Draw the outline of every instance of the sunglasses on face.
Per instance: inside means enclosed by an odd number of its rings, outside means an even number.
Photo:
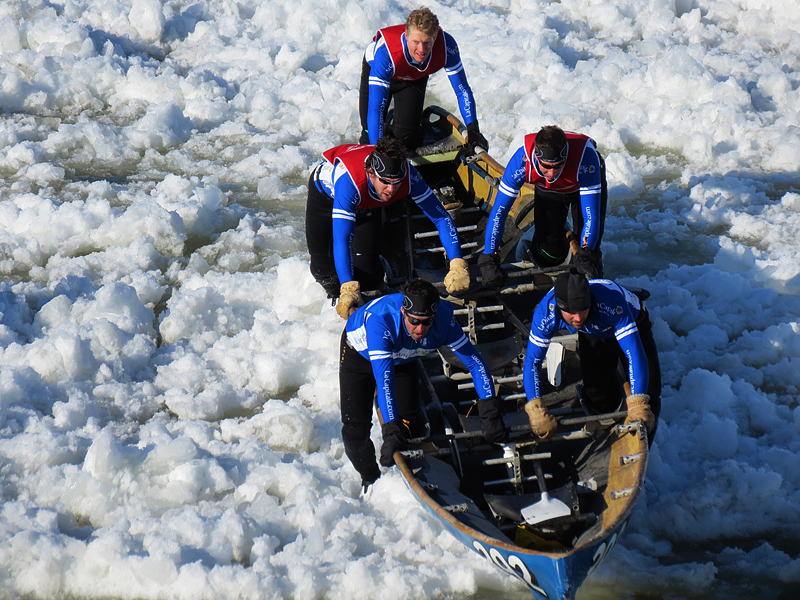
[[[562,161],[557,163],[545,163],[540,160],[539,163],[540,168],[547,170],[557,170],[563,167],[566,161]]]
[[[431,325],[433,321],[433,318],[421,319],[416,318],[406,313],[406,317],[409,323],[413,326],[423,326],[427,327]]]
[[[396,180],[386,179],[382,177],[376,175],[379,181],[383,184],[388,186],[391,185],[399,185],[402,181],[402,179]]]

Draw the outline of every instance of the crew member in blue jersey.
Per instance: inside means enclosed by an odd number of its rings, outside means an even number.
[[[462,253],[456,227],[449,214],[418,172],[407,160],[407,150],[397,138],[383,137],[374,145],[345,145],[332,148],[324,153],[324,159],[313,171],[310,178],[306,212],[306,234],[312,274],[332,298],[339,298],[335,309],[342,318],[347,319],[351,311],[362,304],[361,289],[377,289],[382,284],[384,271],[380,257],[384,217],[383,208],[409,195],[438,229],[441,241],[449,259],[449,271],[444,281],[447,292],[452,293],[468,290],[469,272]]]
[[[477,408],[482,421],[484,436],[490,442],[501,443],[508,440],[508,432],[503,423],[500,400],[495,394],[494,383],[485,363],[453,317],[454,309],[452,304],[441,299],[435,287],[426,281],[417,279],[406,282],[400,293],[390,294],[371,301],[350,316],[342,337],[339,368],[342,434],[346,455],[360,474],[365,491],[381,474],[375,459],[375,448],[370,438],[373,400],[377,391],[377,402],[383,422],[380,464],[387,467],[394,464],[394,453],[405,448],[407,440],[418,430],[420,423],[419,415],[417,358],[437,351],[439,347],[446,345],[455,353],[471,374],[478,395]]]
[[[502,243],[506,214],[518,196],[524,182],[535,185],[533,230],[532,240],[525,236],[522,241],[526,250],[522,258],[531,260],[542,268],[562,264],[569,252],[569,244],[565,234],[566,219],[571,210],[573,229],[579,236],[579,250],[573,258],[573,264],[582,272],[592,277],[603,277],[603,269],[600,245],[603,233],[607,202],[607,187],[604,162],[597,151],[595,141],[582,134],[566,132],[555,126],[545,126],[538,133],[527,135],[505,169],[486,229],[484,251],[478,259],[484,286],[497,287],[504,283],[506,275],[500,266],[497,251]]]
[[[534,433],[544,438],[552,436],[558,426],[542,401],[541,366],[552,337],[561,329],[578,334],[578,348],[583,379],[582,402],[589,412],[599,414],[617,411],[625,397],[629,422],[643,420],[652,441],[661,407],[661,374],[658,356],[648,312],[638,296],[622,286],[605,279],[588,280],[573,267],[570,272],[559,275],[553,287],[535,309],[524,362],[523,384],[528,401],[525,407]],[[630,392],[628,396],[616,374],[620,360],[627,373]]]
[[[473,153],[476,145],[488,151],[488,142],[480,132],[474,98],[463,68],[458,47],[452,36],[441,30],[437,17],[427,8],[423,7],[410,12],[406,23],[379,30],[367,48],[363,59],[360,89],[359,109],[362,128],[361,143],[374,143],[384,135],[384,124],[390,101],[394,97],[393,131],[410,150],[422,145],[421,119],[428,76],[444,68],[456,94],[461,114],[468,130],[467,141],[469,154]]]

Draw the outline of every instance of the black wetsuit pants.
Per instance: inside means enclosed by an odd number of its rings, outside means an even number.
[[[423,143],[423,134],[420,120],[423,111],[426,88],[428,76],[413,81],[391,80],[386,108],[384,112],[384,119],[386,119],[390,102],[394,97],[394,105],[392,121],[392,130],[395,136],[401,140],[408,149],[415,149]],[[369,144],[368,126],[367,122],[369,98],[369,77],[372,67],[363,59],[359,99],[359,110],[362,129],[360,144]]]
[[[625,396],[622,382],[628,380],[628,361],[615,338],[603,339],[579,332],[579,353],[584,386],[582,391],[584,401],[593,412],[599,413],[614,412],[620,407],[621,401]],[[636,324],[648,363],[648,387],[647,392],[650,397],[650,406],[656,418],[656,426],[661,409],[661,389],[662,385],[660,364],[657,350],[653,335],[651,322],[647,310],[643,307]],[[617,373],[618,377],[608,377],[613,373]],[[655,429],[651,436],[651,442],[655,435]]]
[[[340,284],[336,272],[333,253],[333,221],[332,217],[333,199],[317,188],[313,172],[307,185],[309,189],[306,210],[305,228],[307,244],[310,257],[310,270],[316,281],[324,287],[330,297],[338,297]],[[362,290],[378,289],[383,283],[384,270],[380,258],[383,236],[384,208],[356,210],[356,227],[351,243],[351,251],[353,260],[354,278],[361,283]]]
[[[549,267],[561,264],[566,258],[569,252],[569,244],[565,234],[567,216],[571,211],[573,232],[579,237],[584,227],[584,218],[581,210],[580,193],[563,194],[536,189],[534,200],[534,233],[530,250],[530,257],[541,267]],[[600,156],[601,168],[601,195],[599,236],[594,249],[602,277],[602,255],[600,250],[607,208],[608,193],[604,160]]]
[[[371,482],[378,478],[380,473],[376,460],[375,449],[370,437],[373,406],[376,390],[376,382],[370,362],[348,344],[344,332],[341,339],[339,370],[342,435],[346,454],[365,482]],[[395,366],[395,389],[398,417],[414,422],[419,415],[418,385],[419,375],[416,361]]]

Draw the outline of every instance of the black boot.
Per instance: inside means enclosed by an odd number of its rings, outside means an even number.
[[[371,439],[367,437],[367,440],[362,442],[355,442],[344,440],[345,453],[350,461],[361,476],[362,480],[362,486],[367,487],[380,477],[381,473],[376,460],[375,448]]]

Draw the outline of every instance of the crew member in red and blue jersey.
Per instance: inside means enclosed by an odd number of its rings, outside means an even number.
[[[450,293],[465,291],[469,286],[469,274],[466,262],[463,258],[456,226],[449,214],[415,168],[407,161],[407,150],[398,139],[385,137],[380,139],[376,145],[344,145],[333,148],[323,153],[324,159],[313,171],[310,177],[306,213],[306,234],[312,274],[332,299],[339,298],[335,308],[342,318],[347,319],[351,311],[362,304],[361,289],[377,289],[382,285],[384,272],[380,256],[384,219],[383,208],[409,195],[436,227],[449,261],[449,271],[444,280],[446,290]]]
[[[553,336],[562,329],[578,335],[578,349],[583,379],[581,401],[587,412],[594,414],[614,412],[620,408],[624,397],[628,413],[628,421],[644,420],[652,444],[661,407],[661,376],[659,359],[648,312],[638,295],[618,284],[606,279],[588,280],[573,267],[569,271],[558,276],[553,287],[544,297],[534,311],[524,364],[523,383],[528,402],[525,407],[534,433],[546,439],[555,432],[557,424],[542,400],[541,367]],[[625,367],[630,393],[625,392],[623,382],[616,375],[619,362]]]
[[[503,423],[500,400],[495,394],[493,380],[484,361],[453,317],[454,309],[452,304],[441,299],[435,287],[424,280],[417,279],[406,282],[401,292],[380,297],[361,307],[349,317],[341,341],[339,369],[342,434],[346,455],[359,473],[365,490],[381,475],[375,459],[375,448],[370,438],[373,400],[377,392],[377,402],[383,422],[382,428],[381,465],[388,467],[394,464],[394,453],[405,448],[407,441],[421,425],[419,417],[419,387],[418,359],[446,345],[452,350],[471,374],[478,395],[477,408],[482,421],[484,437],[490,442],[501,443],[508,440],[508,431]]]
[[[484,285],[488,287],[498,287],[504,283],[506,275],[501,268],[497,252],[502,243],[506,214],[518,196],[524,183],[535,185],[533,229],[521,241],[523,251],[516,254],[516,260],[531,260],[541,267],[551,267],[563,263],[569,252],[569,243],[565,234],[567,216],[571,210],[573,229],[579,236],[579,250],[573,258],[573,264],[582,272],[592,277],[603,277],[601,246],[607,203],[607,187],[604,162],[597,150],[595,141],[580,133],[565,132],[556,126],[545,126],[538,133],[525,136],[522,146],[516,151],[506,167],[487,223],[484,250],[478,260]]]
[[[394,98],[393,132],[411,151],[422,144],[421,118],[428,76],[444,68],[457,98],[462,117],[467,127],[467,145],[471,155],[476,145],[488,151],[488,142],[480,132],[473,93],[467,81],[457,45],[453,37],[442,30],[435,14],[425,7],[410,12],[407,23],[380,29],[366,50],[362,64],[359,107],[362,128],[361,143],[376,143],[384,134],[385,121],[390,101]]]

